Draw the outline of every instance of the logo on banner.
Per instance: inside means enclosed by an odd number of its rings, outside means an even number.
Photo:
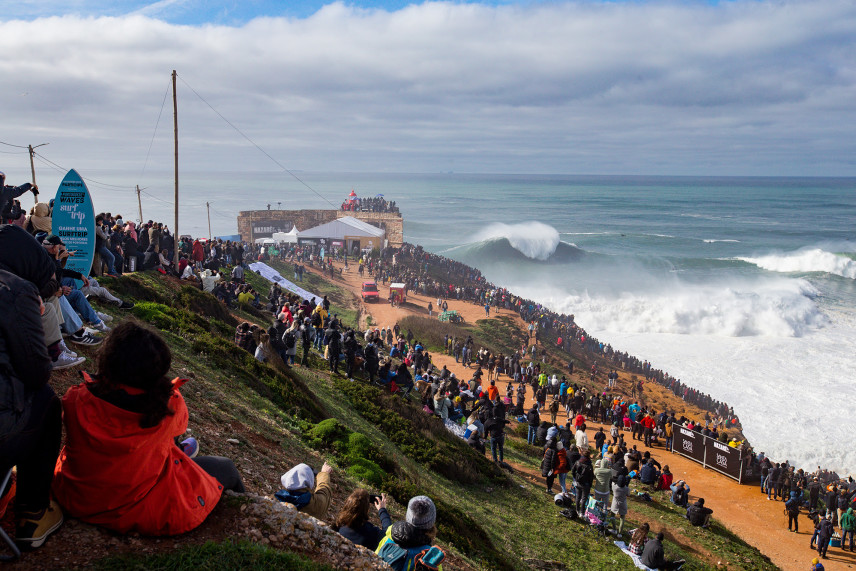
[[[72,169],[66,175],[60,184],[54,200],[54,208],[52,218],[52,230],[63,242],[71,255],[67,260],[66,268],[79,272],[85,276],[89,274],[94,258],[96,240],[94,206],[86,184],[76,170]]]

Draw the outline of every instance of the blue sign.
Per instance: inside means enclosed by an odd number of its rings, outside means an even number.
[[[76,170],[72,169],[66,175],[60,184],[55,198],[52,219],[52,232],[61,238],[71,256],[67,259],[66,268],[77,271],[85,276],[89,275],[94,259],[96,239],[95,230],[95,216],[93,202],[84,181]]]

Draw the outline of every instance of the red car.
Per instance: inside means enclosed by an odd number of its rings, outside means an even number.
[[[364,302],[375,302],[379,301],[379,293],[375,281],[371,281],[369,282],[364,282],[362,285],[362,291],[361,295]]]

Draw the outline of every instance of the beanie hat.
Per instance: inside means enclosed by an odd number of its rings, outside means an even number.
[[[547,434],[547,439],[555,438],[556,437],[558,433],[558,429],[554,426],[548,429]]]
[[[417,528],[424,530],[429,530],[434,527],[436,516],[436,507],[432,500],[426,496],[415,496],[409,501],[406,516],[406,521]]]

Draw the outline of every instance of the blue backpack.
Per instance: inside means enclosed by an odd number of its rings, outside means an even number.
[[[445,553],[439,547],[426,545],[417,547],[403,548],[393,541],[387,541],[377,551],[378,556],[396,571],[435,571],[439,569],[442,562],[445,557]]]

